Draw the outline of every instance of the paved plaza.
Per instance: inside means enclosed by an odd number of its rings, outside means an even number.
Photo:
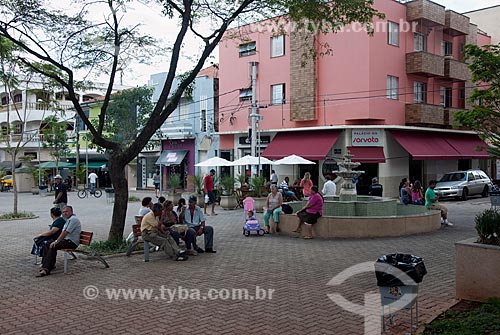
[[[342,309],[328,297],[328,293],[339,293],[356,304],[363,304],[365,294],[378,292],[374,273],[364,273],[354,276],[338,286],[327,286],[328,282],[346,268],[359,263],[376,260],[381,255],[397,252],[414,254],[424,258],[428,273],[420,286],[419,301],[420,325],[430,320],[455,302],[454,242],[475,236],[473,217],[480,211],[490,207],[488,198],[475,198],[465,202],[446,201],[454,227],[446,227],[434,233],[400,238],[311,240],[275,235],[243,237],[242,232],[243,210],[225,211],[217,207],[219,215],[207,217],[207,224],[214,226],[216,254],[202,254],[181,263],[166,259],[163,253],[152,253],[150,263],[144,263],[142,254],[107,258],[111,268],[105,270],[99,262],[80,259],[70,262],[68,275],[62,273],[62,255],[58,256],[57,268],[49,277],[35,278],[38,268],[30,254],[33,236],[46,230],[51,221],[48,214],[53,198],[21,193],[18,208],[37,214],[37,220],[0,221],[1,246],[0,319],[0,334],[111,334],[305,334],[364,334],[364,318]],[[107,239],[112,208],[105,198],[79,199],[73,191],[69,196],[69,201],[82,223],[83,230],[93,231],[95,240]],[[388,334],[404,334],[408,332],[409,312],[402,311],[397,314]],[[0,193],[0,214],[12,210],[13,193]],[[130,232],[134,214],[138,211],[141,203],[129,203],[126,234]],[[111,297],[115,289],[142,290],[143,295]],[[247,299],[240,298],[234,289],[247,289]],[[149,193],[130,192],[140,198]]]

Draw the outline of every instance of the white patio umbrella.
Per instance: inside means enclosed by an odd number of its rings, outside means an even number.
[[[245,156],[240,158],[235,161],[231,162],[231,166],[255,165],[264,164],[275,164],[274,162],[266,158],[261,156],[259,161],[259,157],[251,156],[252,155],[247,155]]]
[[[274,165],[304,165],[317,164],[314,162],[306,159],[300,156],[292,154],[293,155],[287,156],[285,157],[272,163]]]
[[[196,164],[195,165],[195,166],[200,167],[211,167],[226,166],[230,166],[232,162],[229,161],[225,159],[218,157],[213,157],[203,161]]]

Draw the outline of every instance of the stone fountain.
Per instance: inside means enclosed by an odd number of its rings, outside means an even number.
[[[339,195],[339,201],[357,201],[357,194],[356,187],[352,180],[359,177],[365,171],[352,170],[357,167],[362,163],[352,161],[352,156],[348,149],[342,160],[337,162],[340,168],[338,171],[334,171],[334,173],[343,178],[344,182],[341,187]]]

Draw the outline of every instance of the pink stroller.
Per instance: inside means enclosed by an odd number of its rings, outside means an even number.
[[[255,210],[254,199],[251,197],[247,197],[243,200],[244,216],[244,220],[246,221],[247,219],[248,211],[251,210],[255,212]]]

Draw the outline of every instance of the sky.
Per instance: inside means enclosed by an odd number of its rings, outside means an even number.
[[[171,45],[176,35],[178,28],[175,24],[161,16],[155,11],[143,4],[144,0],[135,2],[134,7],[130,9],[124,19],[123,23],[134,24],[141,23],[141,32],[149,34],[162,40],[165,45]],[[134,65],[134,67],[123,73],[123,84],[134,86],[147,84],[151,74],[168,71],[169,60],[167,56],[161,58],[157,58],[150,64],[144,64]],[[496,5],[500,5],[500,0],[433,0],[433,1],[459,13],[488,7]],[[195,58],[200,52],[200,42],[193,37],[188,37],[183,46],[183,54],[179,62],[179,73],[189,70],[194,64],[190,56]],[[218,62],[218,54],[216,50],[205,65],[206,66]],[[61,4],[66,3],[71,0],[57,0],[51,3]],[[96,18],[105,11],[94,11]],[[71,7],[75,3],[69,2]]]

